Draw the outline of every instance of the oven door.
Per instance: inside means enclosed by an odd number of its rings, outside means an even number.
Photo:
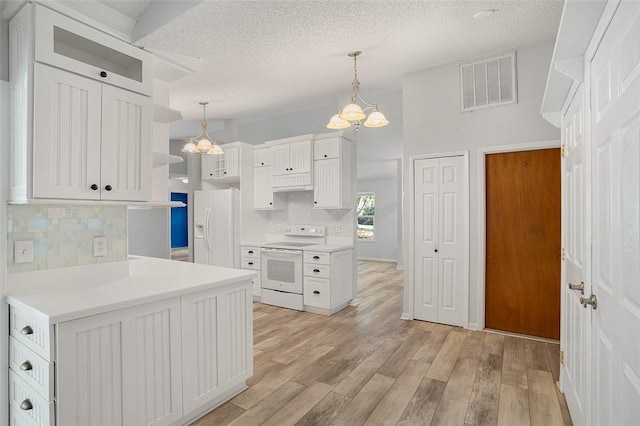
[[[302,282],[303,278],[302,263],[302,251],[297,250],[275,249],[263,248],[261,251],[261,287],[278,291],[302,294],[303,288]]]

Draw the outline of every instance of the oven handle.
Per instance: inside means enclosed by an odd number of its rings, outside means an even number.
[[[284,249],[266,248],[262,248],[261,251],[263,253],[276,255],[283,256],[302,256],[302,251]]]

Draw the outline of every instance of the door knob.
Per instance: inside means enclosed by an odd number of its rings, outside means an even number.
[[[597,300],[596,296],[592,294],[589,298],[580,297],[580,303],[584,306],[582,307],[587,308],[587,305],[590,305],[595,311],[597,308]]]
[[[576,284],[568,283],[569,289],[572,290],[576,290],[580,291],[581,294],[584,294],[584,282],[579,283],[581,284]]]
[[[29,371],[33,369],[32,364],[28,361],[26,361],[22,363],[19,368],[23,371]]]
[[[20,333],[23,335],[29,335],[33,334],[33,330],[31,326],[28,325],[26,326],[20,330]]]
[[[108,76],[107,72],[103,71],[100,72],[100,77],[105,78]]]
[[[25,411],[30,410],[34,407],[29,399],[25,399],[20,405],[20,409]]]

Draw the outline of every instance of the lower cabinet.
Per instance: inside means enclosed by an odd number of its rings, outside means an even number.
[[[330,253],[324,252],[304,251],[304,263],[303,267],[304,275],[304,300],[305,310],[318,313],[331,315],[345,307],[353,297],[353,249],[347,249]]]
[[[37,317],[24,310],[10,306],[10,316],[22,320],[10,334],[10,387],[11,425],[62,425],[66,426],[119,425],[125,426],[186,424],[220,404],[245,388],[245,381],[253,374],[253,338],[251,285],[246,281],[86,317],[57,324],[51,331],[50,341],[55,343],[54,361],[35,353],[28,345],[38,333]],[[42,353],[49,353],[48,339],[45,343]]]
[[[260,261],[260,246],[250,246],[246,245],[241,247],[241,268],[247,270],[257,272],[257,276],[252,281],[252,292],[255,300],[260,301],[261,297],[261,276],[260,272],[261,268]]]

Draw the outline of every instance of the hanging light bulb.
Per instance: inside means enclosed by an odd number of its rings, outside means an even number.
[[[206,106],[209,102],[200,102],[199,104],[203,106],[203,118],[201,123],[202,129],[201,133],[187,142],[181,151],[189,153],[201,153],[219,155],[224,153],[223,149],[209,136],[206,129],[207,125],[206,118]]]
[[[359,51],[354,51],[347,54],[354,59],[354,79],[352,83],[353,89],[353,93],[350,102],[339,110],[338,114],[334,115],[330,120],[326,127],[332,129],[342,129],[348,127],[353,123],[356,132],[360,127],[361,121],[366,118],[364,125],[373,128],[386,126],[390,123],[386,118],[383,113],[378,110],[377,105],[368,102],[360,95],[359,88],[360,83],[357,77],[357,57],[363,52]],[[357,103],[359,102],[364,105],[364,108]],[[371,111],[368,117],[367,116],[367,111]]]

